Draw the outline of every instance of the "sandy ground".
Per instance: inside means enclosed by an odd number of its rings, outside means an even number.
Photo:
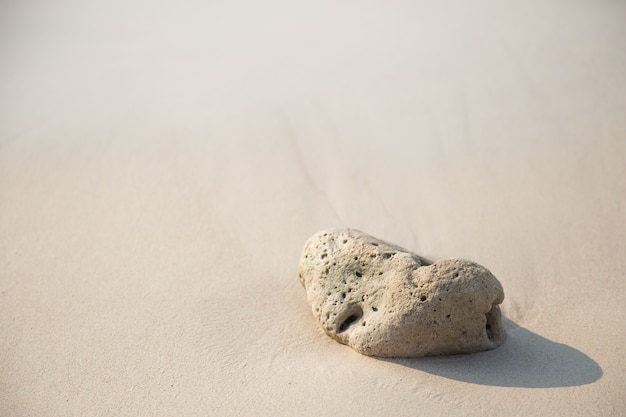
[[[437,2],[365,1],[245,2],[0,1],[0,416],[277,416],[451,416],[626,416],[626,313],[626,3],[617,1]],[[480,354],[407,360],[365,358],[325,337],[314,321],[295,273],[303,243],[317,229],[354,227],[432,258],[465,257],[487,266],[504,285],[506,297],[503,307],[509,338],[501,348]]]

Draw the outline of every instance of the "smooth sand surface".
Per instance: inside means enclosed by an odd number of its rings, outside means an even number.
[[[451,416],[626,416],[625,318],[626,269],[626,4],[618,1],[436,2],[277,1],[261,2],[0,1],[0,415],[5,416]],[[465,257],[487,266],[503,284],[506,298],[502,306],[509,338],[499,349],[477,354],[407,360],[366,358],[326,337],[315,322],[296,274],[301,247],[312,233],[328,227],[354,227],[432,258]]]

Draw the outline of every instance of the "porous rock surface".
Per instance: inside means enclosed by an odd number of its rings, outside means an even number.
[[[414,357],[476,352],[495,348],[504,342],[505,337],[499,306],[504,297],[502,286],[489,270],[473,262],[462,259],[444,259],[431,264],[420,256],[354,229],[331,229],[314,234],[306,243],[299,263],[299,278],[306,291],[312,311],[327,335],[365,355],[385,357]]]

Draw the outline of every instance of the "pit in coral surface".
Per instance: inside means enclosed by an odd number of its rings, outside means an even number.
[[[344,319],[341,323],[338,328],[337,333],[341,333],[347,330],[350,326],[354,324],[362,317],[363,313],[362,309],[360,307],[356,307],[347,318]]]
[[[491,340],[493,337],[493,333],[491,327],[491,326],[488,322],[486,325],[486,333],[489,339]]]
[[[494,306],[486,315],[486,321],[485,328],[486,334],[489,339],[494,341],[498,340],[501,336],[501,329],[498,323],[500,314],[498,306]]]

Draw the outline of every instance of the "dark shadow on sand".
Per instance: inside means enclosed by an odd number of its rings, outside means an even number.
[[[474,354],[410,359],[393,358],[381,359],[393,363],[454,380],[490,386],[537,388],[578,386],[593,383],[602,377],[603,373],[599,365],[588,356],[576,349],[566,345],[553,342],[521,327],[509,320],[503,319],[508,338],[503,345],[494,350]]]

